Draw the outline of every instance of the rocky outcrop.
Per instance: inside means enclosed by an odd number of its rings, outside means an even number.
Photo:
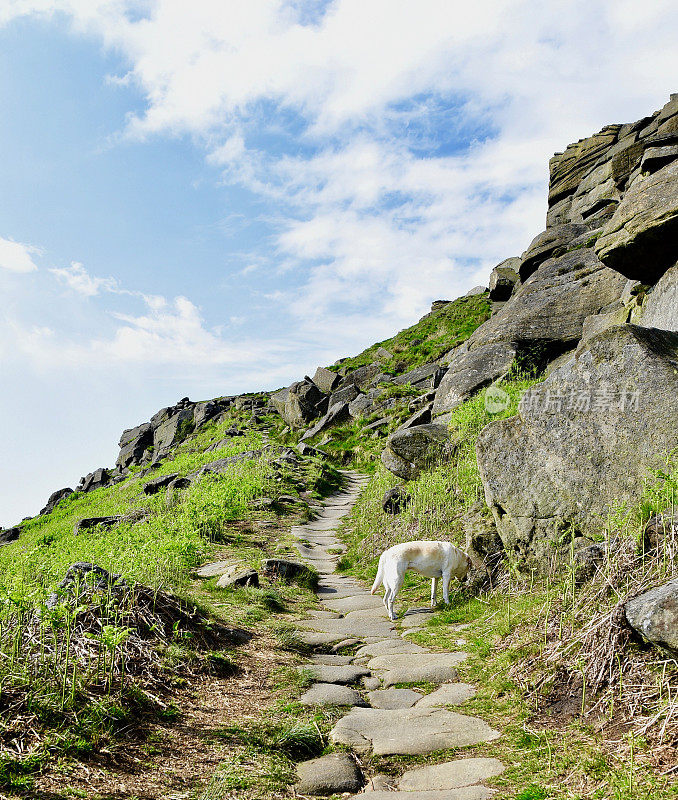
[[[548,557],[564,532],[585,535],[600,530],[601,519],[612,501],[637,500],[646,471],[659,466],[663,455],[677,447],[676,402],[678,395],[678,334],[628,325],[611,328],[581,344],[574,358],[524,395],[517,417],[488,425],[478,437],[477,457],[486,497],[506,549],[527,559]]]
[[[73,493],[72,489],[68,487],[60,489],[51,494],[45,506],[39,511],[40,515],[51,513],[61,500]]]
[[[612,326],[631,321],[649,327],[676,330],[678,311],[675,266],[678,261],[678,95],[674,95],[661,111],[630,125],[611,125],[555,155],[550,164],[549,207],[546,230],[536,236],[518,261],[508,260],[521,279],[510,289],[506,283],[505,306],[497,301],[494,314],[462,346],[442,360],[450,367],[435,397],[434,417],[443,421],[453,409],[479,389],[500,377],[507,368],[496,350],[482,350],[490,345],[501,345],[506,359],[512,348],[518,366],[541,369],[576,347],[583,337],[593,336]],[[501,280],[506,261],[494,270],[490,283],[491,299],[501,301]],[[624,297],[628,287],[625,277],[641,283],[643,288],[636,288],[636,298]]]
[[[520,258],[513,257],[505,260],[495,267],[490,276],[489,283],[489,299],[494,302],[507,301],[513,292],[515,286],[519,279],[518,270],[520,266]]]
[[[119,441],[120,451],[116,463],[118,467],[123,468],[144,463],[146,453],[153,444],[153,429],[151,423],[147,422],[128,430],[123,431]],[[150,460],[150,453],[148,459]]]
[[[449,449],[450,436],[445,426],[434,424],[427,424],[414,427],[393,433],[389,438],[381,457],[382,462],[386,468],[394,474],[406,480],[411,480],[417,477],[421,470],[429,468],[439,461]]]
[[[653,285],[676,260],[676,243],[678,239],[678,159],[651,175],[640,174],[629,188],[614,215],[606,225],[596,245],[597,253],[604,263],[632,279]],[[678,158],[677,150],[673,158]]]
[[[111,478],[111,472],[107,469],[102,467],[82,477],[75,491],[87,492],[109,485]]]
[[[124,474],[130,466],[147,464],[158,461],[167,456],[171,450],[192,432],[221,415],[238,398],[230,397],[195,403],[185,397],[173,406],[161,409],[150,420],[133,428],[123,431],[119,443],[120,450],[116,463],[117,471]],[[246,398],[251,405],[254,399]]]
[[[674,654],[678,654],[678,578],[642,594],[627,602],[625,606],[625,614],[628,622],[644,639],[670,651]]]
[[[15,541],[19,538],[21,534],[21,530],[20,526],[16,526],[5,529],[0,529],[0,545],[8,544]]]

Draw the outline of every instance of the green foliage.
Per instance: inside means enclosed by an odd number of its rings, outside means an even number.
[[[397,374],[437,359],[453,348],[465,341],[491,314],[491,305],[486,294],[466,298],[462,297],[433,312],[414,325],[400,332],[390,339],[376,343],[358,355],[344,360],[340,366],[354,369],[380,360],[375,353],[382,346],[392,353],[393,358],[383,361],[385,373]],[[339,366],[334,366],[329,369],[337,370]]]
[[[415,397],[421,395],[421,390],[420,390],[408,383],[404,384],[391,384],[383,383],[378,386],[381,390],[378,396],[377,401],[383,401],[392,398],[400,398]]]

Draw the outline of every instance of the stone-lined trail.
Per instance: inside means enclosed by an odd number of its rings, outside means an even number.
[[[300,638],[312,647],[333,652],[316,654],[302,669],[316,681],[300,699],[306,705],[348,706],[350,710],[337,722],[330,735],[331,742],[345,746],[357,754],[396,755],[420,755],[495,740],[501,734],[479,719],[449,710],[473,696],[474,687],[457,681],[456,666],[468,656],[463,652],[436,653],[402,638],[430,613],[427,609],[412,610],[401,623],[403,636],[388,618],[380,596],[374,596],[356,579],[335,574],[335,565],[344,547],[335,535],[339,524],[357,500],[367,477],[346,471],[346,488],[328,499],[317,519],[293,529],[300,555],[318,570],[320,578],[317,594],[324,608],[298,624]],[[371,799],[406,800],[485,800],[495,793],[481,782],[503,771],[502,763],[492,758],[464,758],[411,770],[396,778],[380,775],[365,779],[354,759],[345,753],[337,753],[299,764],[297,795],[324,795],[351,791],[356,799],[369,792]],[[395,688],[397,684],[428,682],[439,686],[427,696],[411,689]],[[352,657],[333,654],[346,647],[360,645]]]

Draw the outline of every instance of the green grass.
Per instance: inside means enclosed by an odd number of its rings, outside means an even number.
[[[380,361],[375,352],[382,346],[393,354],[393,358],[382,361],[385,373],[398,374],[420,365],[434,361],[453,348],[465,341],[478,327],[490,317],[491,306],[487,293],[467,298],[459,298],[391,338],[374,344],[358,355],[344,360],[341,364],[329,368],[336,370],[342,367],[352,369]]]

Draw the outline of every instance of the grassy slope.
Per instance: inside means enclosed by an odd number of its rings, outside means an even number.
[[[491,306],[487,293],[466,298],[462,297],[428,315],[414,325],[383,341],[376,343],[358,355],[344,360],[338,365],[329,368],[337,371],[340,367],[351,369],[377,362],[383,362],[385,373],[399,374],[420,365],[434,361],[467,339],[475,329],[489,318],[491,311]],[[393,354],[391,359],[378,358],[376,352],[381,346]]]

